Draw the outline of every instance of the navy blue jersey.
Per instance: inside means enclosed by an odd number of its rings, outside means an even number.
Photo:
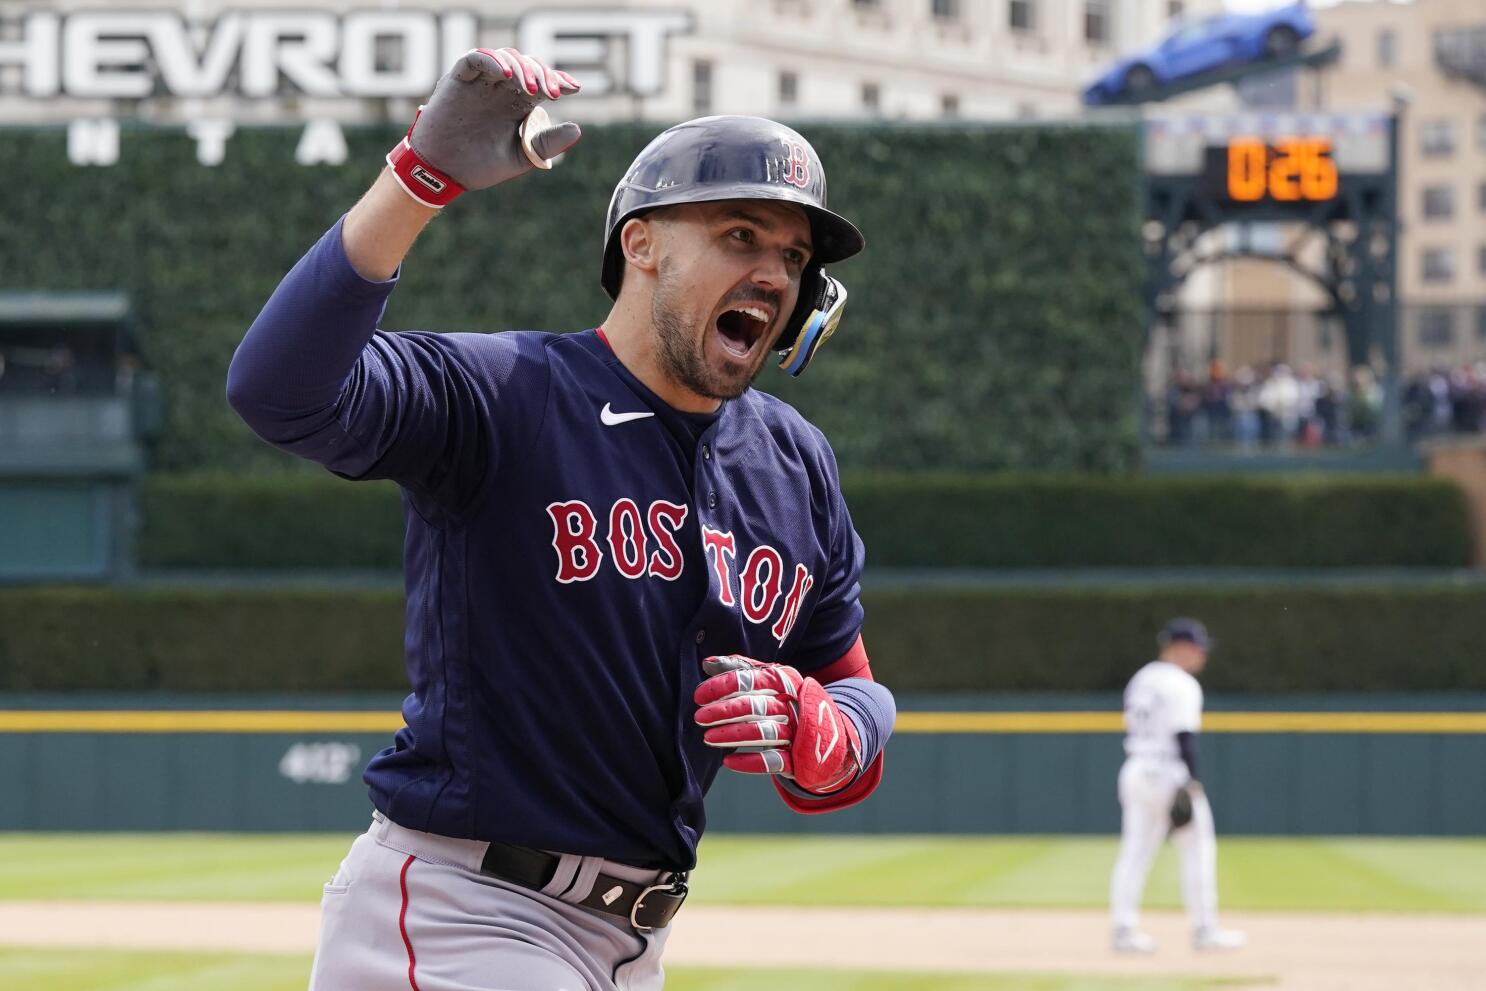
[[[710,416],[681,413],[666,405],[623,367],[598,332],[467,334],[373,331],[394,283],[367,283],[346,261],[337,224],[288,274],[255,322],[233,360],[228,393],[239,414],[266,440],[352,479],[393,478],[404,490],[407,665],[412,687],[394,745],[374,757],[365,774],[375,806],[399,824],[425,831],[612,858],[643,866],[690,868],[704,823],[702,797],[721,765],[692,719],[702,657],[730,652],[813,670],[842,657],[857,640],[863,616],[858,598],[863,552],[839,490],[835,460],[822,434],[781,401],[751,389]]]

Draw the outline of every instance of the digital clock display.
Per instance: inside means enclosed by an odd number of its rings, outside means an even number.
[[[1339,176],[1331,139],[1323,137],[1291,137],[1266,140],[1258,137],[1235,136],[1224,145],[1208,147],[1206,166],[1209,187],[1219,191],[1223,199],[1236,204],[1285,203],[1320,203],[1335,199],[1339,190]]]

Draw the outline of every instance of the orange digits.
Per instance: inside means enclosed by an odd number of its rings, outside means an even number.
[[[1228,166],[1227,189],[1230,199],[1240,202],[1258,202],[1268,197],[1278,202],[1310,201],[1319,202],[1333,199],[1339,190],[1339,176],[1330,140],[1326,138],[1286,138],[1276,141],[1272,148],[1259,138],[1241,137],[1230,140],[1227,151]]]
[[[1300,174],[1305,155],[1306,142],[1295,139],[1282,139],[1275,144],[1276,153],[1269,171],[1270,194],[1276,201],[1289,202],[1301,199]]]
[[[1337,195],[1339,183],[1336,163],[1331,156],[1331,142],[1327,139],[1322,138],[1306,141],[1307,153],[1300,180],[1302,193],[1305,199],[1313,201],[1324,201],[1332,199]]]
[[[1265,196],[1267,181],[1266,169],[1267,149],[1262,141],[1251,138],[1235,138],[1228,145],[1228,193],[1232,199],[1242,202],[1257,202]]]

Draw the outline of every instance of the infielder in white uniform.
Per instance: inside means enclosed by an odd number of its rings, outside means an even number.
[[[1139,928],[1139,907],[1149,868],[1168,834],[1180,850],[1183,900],[1193,928],[1194,945],[1198,950],[1231,949],[1244,945],[1244,933],[1221,929],[1217,921],[1216,874],[1216,843],[1212,812],[1197,773],[1196,736],[1200,729],[1204,694],[1195,676],[1202,671],[1213,643],[1202,623],[1190,618],[1171,619],[1159,636],[1160,656],[1140,669],[1130,681],[1124,693],[1125,749],[1127,756],[1118,778],[1118,794],[1122,809],[1121,849],[1112,874],[1110,898],[1115,951],[1153,953],[1156,942]]]

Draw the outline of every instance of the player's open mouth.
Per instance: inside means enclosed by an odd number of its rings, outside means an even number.
[[[724,349],[734,357],[747,358],[762,338],[772,322],[774,311],[765,304],[732,304],[716,319],[715,326]]]

